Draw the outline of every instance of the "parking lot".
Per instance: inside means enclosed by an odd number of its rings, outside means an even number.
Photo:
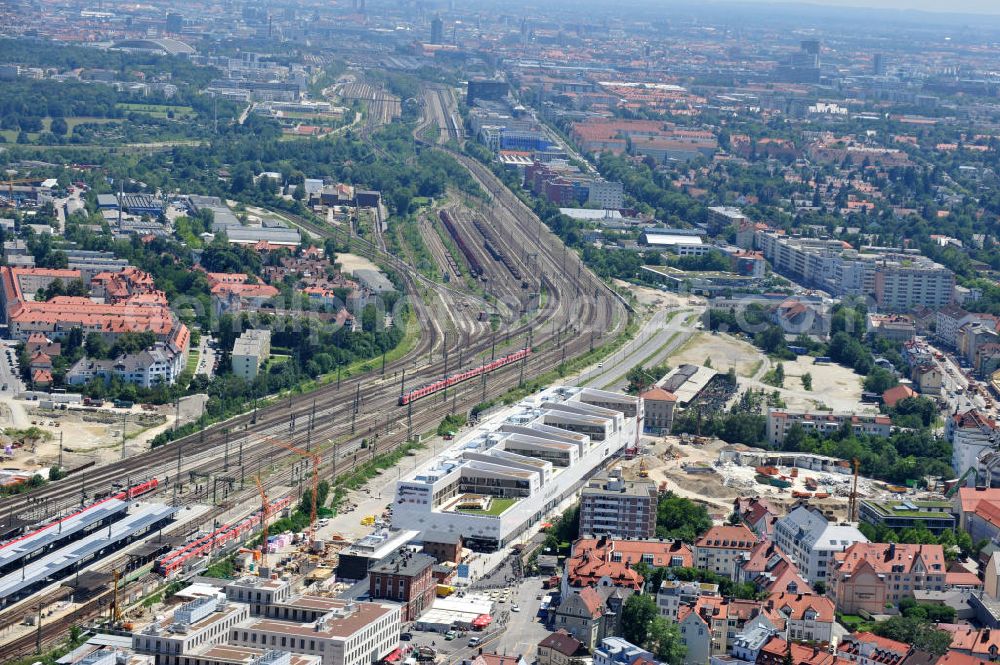
[[[437,650],[437,663],[458,663],[465,659],[471,660],[480,650],[506,654],[521,653],[530,663],[534,658],[537,643],[549,633],[537,615],[543,593],[541,577],[530,577],[512,586],[498,584],[498,588],[476,589],[475,593],[481,593],[496,601],[492,624],[484,631],[460,631],[456,639],[448,639],[441,633],[412,630],[407,631],[413,638],[402,643],[413,651],[422,646],[429,646]],[[483,586],[493,586],[484,579]]]

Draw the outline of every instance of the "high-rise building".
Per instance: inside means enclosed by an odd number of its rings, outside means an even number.
[[[165,27],[166,31],[171,33],[178,34],[182,31],[183,25],[183,16],[178,13],[172,12],[167,14],[166,18]]]
[[[887,59],[884,53],[875,53],[873,57],[873,74],[877,76],[885,75],[887,70]]]
[[[614,470],[606,474],[602,474],[590,480],[581,493],[580,516],[580,533],[606,535],[617,538],[629,538],[646,539],[655,537],[657,494],[655,482],[648,480],[625,480],[620,470]]]
[[[816,39],[811,39],[807,40],[800,41],[800,50],[818,57],[821,49],[820,41]]]
[[[431,31],[430,44],[444,44],[443,33],[443,21],[440,16],[436,16],[432,19],[431,26]]]

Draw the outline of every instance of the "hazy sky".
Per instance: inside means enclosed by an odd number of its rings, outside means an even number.
[[[798,0],[802,3],[830,6],[861,7],[955,13],[975,13],[1000,15],[1000,0],[846,0]]]

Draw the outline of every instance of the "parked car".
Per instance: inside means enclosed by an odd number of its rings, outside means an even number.
[[[413,637],[412,633],[406,632],[405,632],[400,635],[400,639],[403,641],[408,641],[412,640]]]

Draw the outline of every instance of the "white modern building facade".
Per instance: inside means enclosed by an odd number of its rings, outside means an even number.
[[[441,454],[398,481],[392,518],[394,527],[459,534],[469,548],[491,551],[510,543],[604,467],[604,462],[638,440],[642,419],[642,400],[636,397],[588,388],[554,387],[523,399],[519,404],[485,421]]]
[[[853,543],[869,541],[853,524],[838,524],[829,522],[821,513],[804,506],[800,506],[775,523],[774,541],[795,563],[808,582],[827,581],[834,553],[843,551]]]

